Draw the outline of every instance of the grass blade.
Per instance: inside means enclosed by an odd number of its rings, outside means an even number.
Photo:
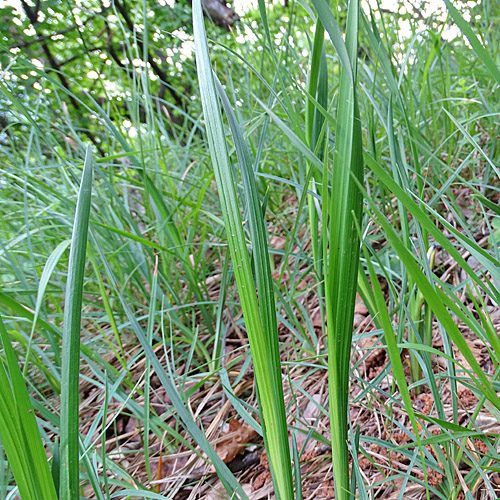
[[[312,0],[312,2],[317,11],[319,19],[328,33],[340,59],[343,71],[345,72],[344,76],[349,82],[353,86],[355,79],[353,72],[351,52],[344,42],[338,25],[326,0]]]
[[[86,250],[91,198],[92,168],[92,159],[90,146],[86,152],[82,179],[79,191],[72,236],[68,269],[68,276],[65,301],[63,340],[62,347],[61,400],[60,450],[61,458],[60,496],[61,500],[73,500],[79,497],[79,447],[78,443],[79,429],[79,376],[81,311]]]
[[[35,309],[35,313],[32,325],[30,339],[27,350],[24,374],[26,373],[29,363],[31,345],[43,301],[44,295],[51,276],[61,257],[71,242],[69,240],[65,240],[57,246],[49,257],[42,273],[39,285]],[[59,354],[52,336],[49,338],[54,349],[54,353],[57,364],[59,364]]]
[[[276,435],[269,440],[270,434],[269,429],[265,429],[264,438],[270,447],[279,446],[276,460],[280,460],[279,470],[273,470],[274,474],[287,475],[287,481],[291,481],[290,457],[282,381],[275,302],[264,218],[261,208],[253,167],[253,162],[247,145],[240,127],[224,90],[216,77],[215,84],[225,110],[233,137],[241,171],[249,223],[251,241],[259,308],[263,331],[269,333],[262,338],[265,343],[269,361],[268,372],[266,376],[272,396],[273,407],[269,410],[276,414],[276,427],[273,431]],[[262,401],[262,392],[260,396]]]

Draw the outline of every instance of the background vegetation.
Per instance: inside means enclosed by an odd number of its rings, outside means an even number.
[[[18,5],[4,3],[0,10],[0,341],[0,498],[75,498],[77,489],[83,498],[334,498],[331,422],[342,431],[333,435],[336,498],[390,498],[491,499],[499,497],[500,342],[499,195],[499,92],[498,29],[500,10],[496,2],[361,2],[358,24],[343,2],[296,2],[206,6],[206,39],[200,19],[194,34],[191,4],[159,0],[70,3],[50,0],[22,2]],[[350,229],[342,260],[336,227],[342,219]],[[352,151],[362,159],[363,169],[344,170]],[[329,408],[328,378],[331,389],[348,399]],[[327,344],[341,313],[345,331]],[[80,461],[67,465],[66,450],[79,449]],[[350,205],[338,194],[350,183]],[[257,361],[259,324],[262,331],[261,362]],[[241,271],[236,252],[247,255]],[[223,104],[223,122],[213,122]],[[277,420],[266,420],[266,404]],[[273,437],[274,421],[282,434]]]

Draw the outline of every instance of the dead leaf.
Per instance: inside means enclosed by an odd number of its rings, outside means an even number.
[[[311,316],[311,320],[313,327],[319,328],[322,327],[323,323],[324,323],[321,316],[321,310],[319,306],[314,309],[314,310]]]
[[[284,250],[286,246],[287,239],[285,237],[278,235],[272,235],[270,239],[270,244],[271,248],[279,250]]]
[[[227,434],[220,439],[215,448],[215,450],[224,463],[229,463],[243,450],[244,446],[250,442],[254,438],[257,433],[254,429],[245,423],[241,424],[237,419],[232,419],[229,423],[229,429]]]
[[[358,314],[363,316],[367,316],[368,314],[368,310],[366,306],[364,304],[358,292],[356,295],[355,310],[355,314]]]

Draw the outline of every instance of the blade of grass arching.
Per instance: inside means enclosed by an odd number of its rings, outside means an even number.
[[[450,0],[444,0],[448,10],[453,19],[462,32],[467,38],[479,58],[489,71],[491,75],[500,86],[500,71],[493,58],[476,36],[468,22],[464,19],[456,8],[455,8]]]
[[[22,499],[27,500],[57,500],[57,495],[48,465],[47,458],[23,376],[17,362],[16,356],[9,340],[3,321],[0,315],[0,343],[3,349],[6,360],[6,372],[3,360],[0,360],[0,437]]]
[[[283,477],[286,482],[291,481],[290,453],[288,443],[288,434],[285,411],[278,336],[276,311],[266,232],[265,220],[261,208],[253,167],[253,162],[246,142],[228,98],[220,82],[214,75],[215,86],[224,107],[234,141],[241,172],[245,197],[245,207],[248,214],[248,218],[258,300],[258,304],[264,337],[258,342],[264,341],[266,345],[267,359],[267,373],[264,373],[267,387],[259,385],[259,376],[257,382],[260,400],[265,404],[263,400],[267,396],[262,394],[262,390],[270,390],[272,407],[265,409],[273,413],[271,417],[275,423],[272,432],[266,425],[266,418],[264,414],[264,437],[271,449],[270,457],[272,461],[279,461],[279,466],[272,464],[276,482],[278,474]],[[255,354],[252,353],[255,363]],[[223,141],[223,136],[218,139]]]
[[[350,61],[349,67],[342,67],[341,73],[335,147],[333,163],[332,190],[327,211],[329,223],[324,215],[323,236],[325,241],[329,235],[328,250],[328,259],[325,259],[325,282],[327,317],[328,347],[329,399],[330,412],[335,494],[338,500],[347,500],[351,498],[349,474],[348,427],[349,370],[354,311],[359,263],[359,241],[356,226],[361,224],[362,202],[362,195],[355,181],[363,183],[363,161],[361,129],[355,87],[357,76],[357,47],[359,4],[357,0],[350,0],[348,10],[346,36],[346,46]],[[322,183],[327,184],[328,178],[326,170]],[[323,24],[329,29],[321,15],[323,11],[318,11]],[[328,17],[334,18],[328,8]]]
[[[402,93],[396,80],[392,62],[384,45],[375,21],[373,15],[370,23],[362,11],[360,15],[364,30],[362,31],[366,36],[368,43],[382,70],[384,76],[391,91],[390,95],[395,96],[400,109],[409,135],[409,148],[412,154],[413,163],[417,176],[418,193],[422,196],[423,188],[423,182],[421,174],[421,169],[416,139],[417,135],[416,131],[410,116],[407,110],[407,101],[406,96]]]
[[[404,406],[410,421],[420,453],[424,475],[426,478],[426,469],[423,450],[418,425],[413,408],[399,349],[397,344],[397,340],[378,277],[376,273],[370,256],[365,244],[363,242],[362,247],[371,282],[372,289],[369,292],[371,296],[371,303],[373,303],[377,312],[378,321],[383,331],[389,357],[392,367],[392,372],[398,386]]]
[[[437,226],[433,221],[405,190],[399,186],[389,174],[369,155],[365,155],[365,160],[368,167],[376,174],[378,178],[398,199],[402,201],[407,210],[420,224],[458,263],[476,284],[482,290],[496,301],[500,303],[500,298],[495,289],[489,289],[475,273],[461,254]],[[497,263],[495,259],[473,241],[468,240],[464,235],[439,214],[428,207],[426,207],[436,219],[457,238],[457,240],[469,250],[494,276],[498,275]]]
[[[61,500],[73,500],[79,497],[79,448],[78,444],[79,430],[79,376],[81,311],[86,250],[91,198],[92,168],[92,156],[90,145],[86,151],[82,180],[79,191],[71,242],[65,300],[62,352],[61,387],[61,413],[60,436],[61,472],[60,496]]]
[[[255,269],[260,275],[257,286],[261,286],[259,294],[269,294],[267,298],[259,296],[262,302],[260,311],[241,219],[233,173],[230,164],[220,107],[216,93],[206,38],[200,0],[194,0],[193,5],[193,20],[198,78],[209,147],[219,192],[224,223],[228,237],[228,243],[253,359],[260,404],[261,417],[270,465],[275,482],[276,496],[282,500],[293,499],[293,486],[288,438],[281,379],[281,369],[276,330],[269,330],[271,324],[276,324],[276,312],[273,305],[272,284],[268,271],[269,259],[267,251],[262,250],[266,245],[265,232],[259,233],[258,224],[264,224],[260,214],[255,215],[253,235],[257,248],[253,248],[260,269]],[[260,210],[258,199],[249,199],[248,202],[254,212]],[[252,172],[252,165],[250,160],[247,168]],[[245,166],[241,165],[244,177]],[[251,182],[248,178],[243,182]]]

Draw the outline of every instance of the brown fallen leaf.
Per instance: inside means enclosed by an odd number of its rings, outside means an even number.
[[[286,246],[287,239],[285,237],[278,235],[272,235],[270,239],[270,244],[271,248],[280,250],[284,250]]]
[[[232,419],[229,423],[229,429],[227,434],[220,439],[215,448],[215,450],[224,463],[230,463],[257,434],[255,430],[245,423],[240,423],[240,421],[236,419]]]
[[[311,315],[311,320],[313,327],[317,328],[321,328],[325,321],[323,320],[322,319],[321,314],[321,310],[319,306],[317,306],[313,311]]]
[[[368,310],[366,306],[365,306],[359,293],[356,294],[355,310],[355,314],[359,314],[363,316],[367,316],[368,314]]]

